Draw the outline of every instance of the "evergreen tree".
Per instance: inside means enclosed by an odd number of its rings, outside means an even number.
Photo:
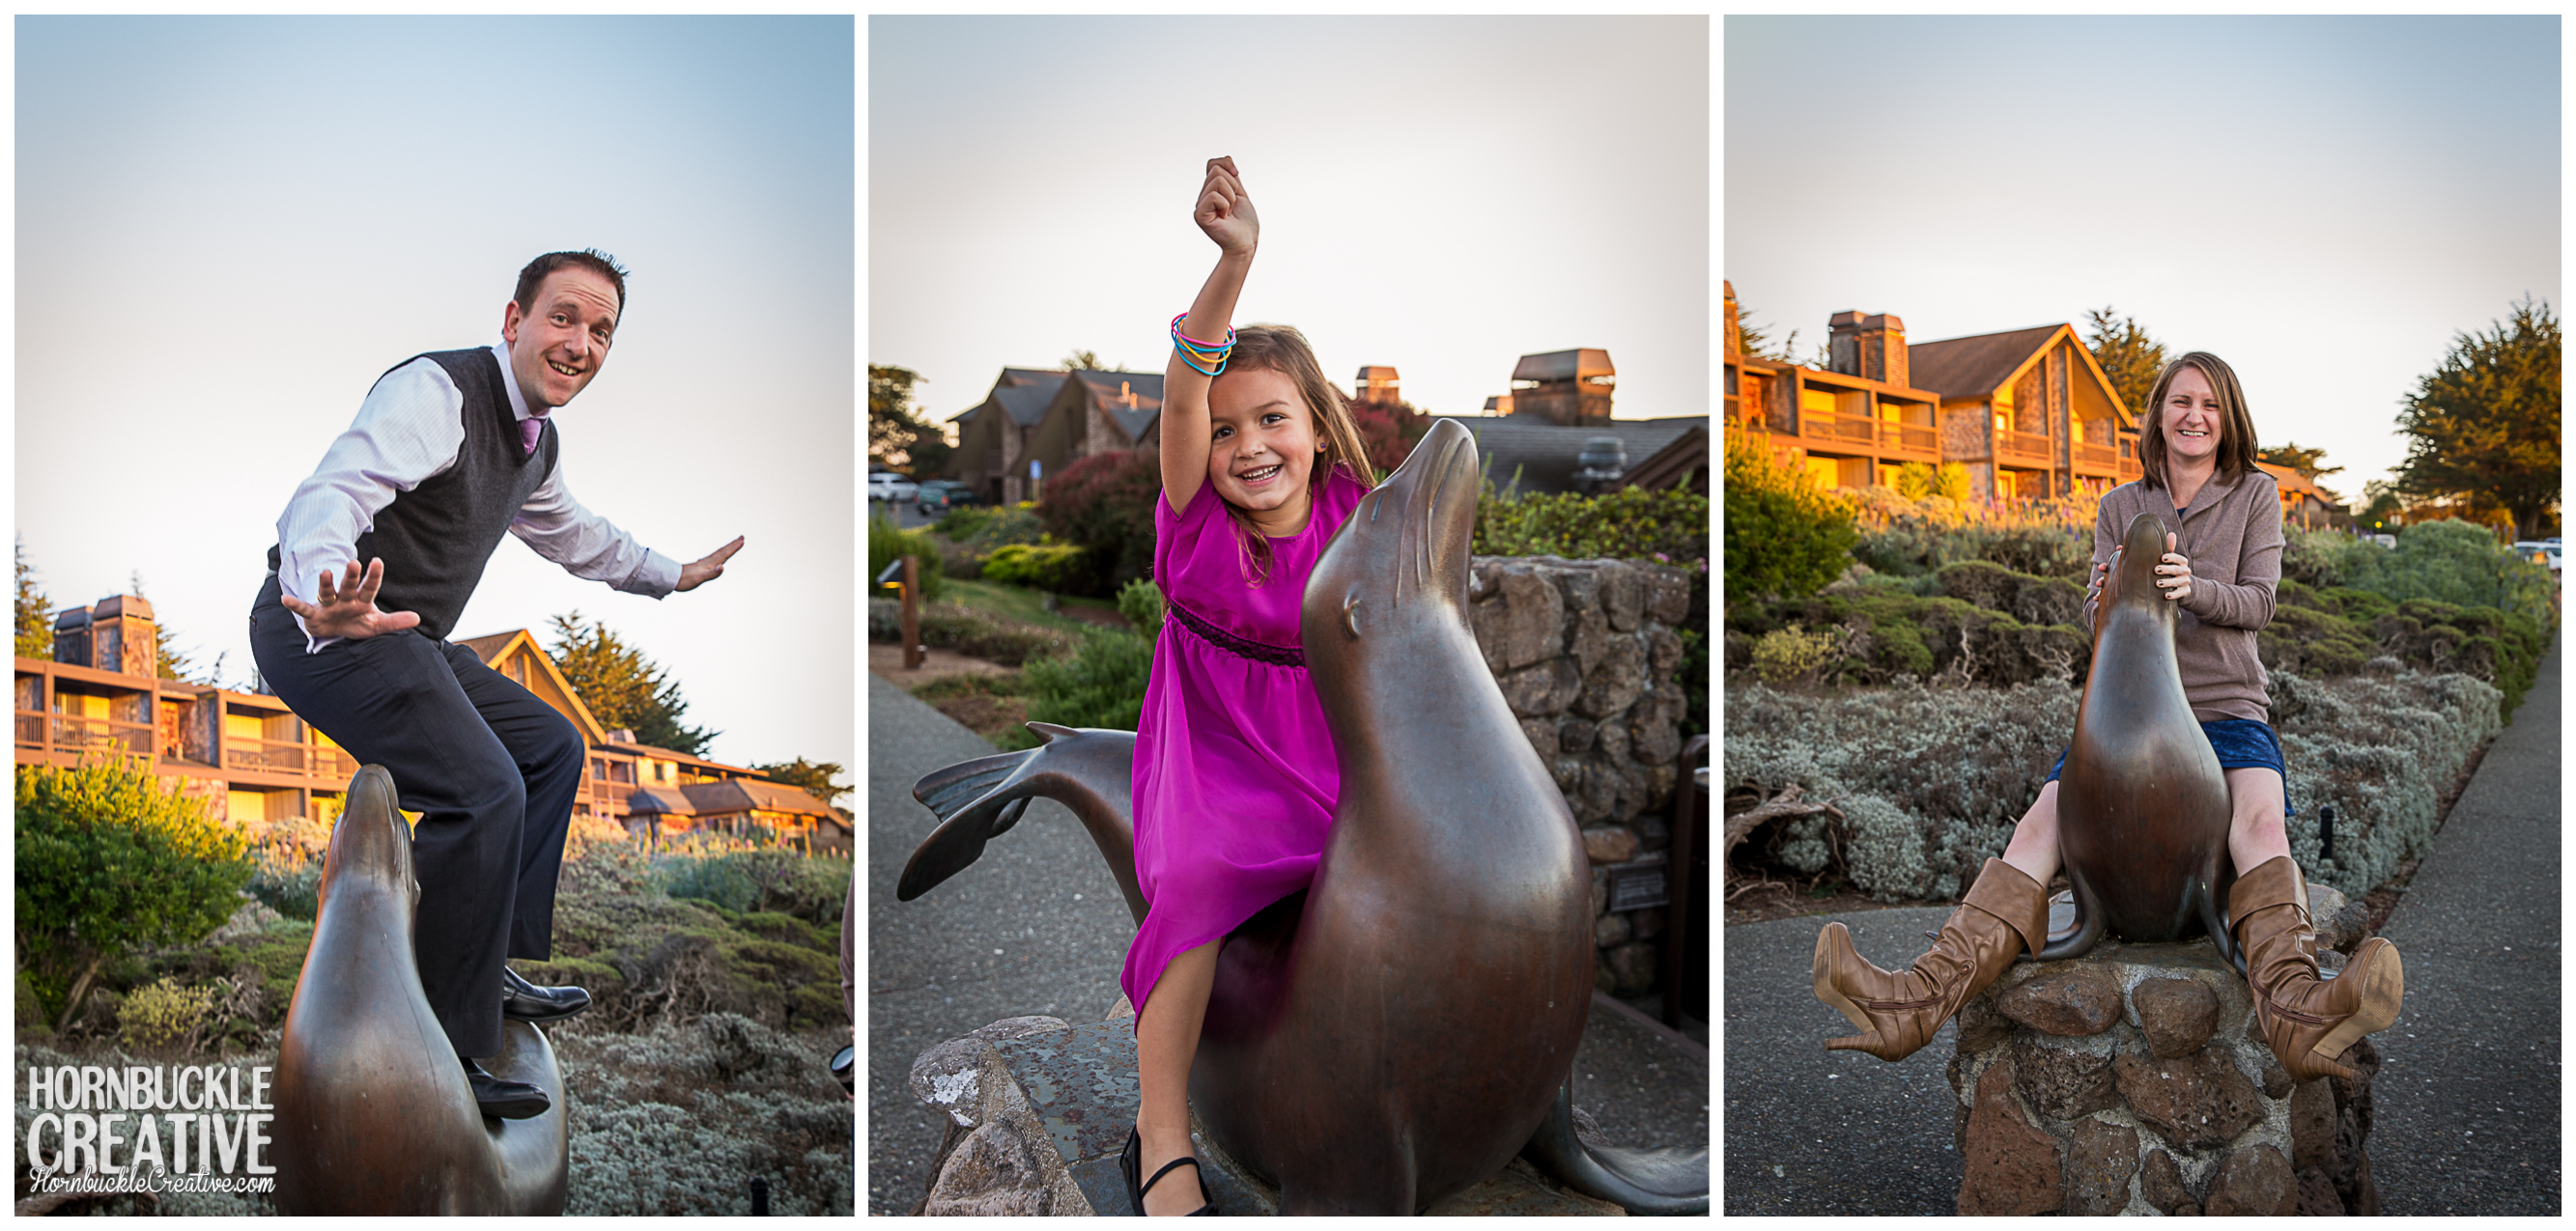
[[[925,380],[918,373],[898,366],[870,364],[869,369],[869,397],[868,444],[870,466],[904,471],[916,478],[937,477],[944,469],[952,446],[946,441],[943,428],[916,417],[912,410],[913,387]]]
[[[719,731],[684,726],[679,720],[687,707],[677,682],[669,679],[666,671],[599,623],[584,620],[577,610],[551,618],[555,639],[550,651],[555,664],[602,727],[631,729],[639,743],[700,756]]]
[[[36,584],[34,568],[26,561],[23,539],[16,540],[14,605],[15,645],[14,654],[19,657],[49,659],[53,656],[53,609],[48,598]]]
[[[2342,472],[2341,466],[2328,467],[2320,465],[2326,450],[2322,448],[2304,448],[2292,442],[2286,442],[2281,445],[2257,450],[2258,461],[2291,468],[2312,483],[2316,483],[2325,476]],[[2339,494],[2319,484],[2319,489],[2331,502],[2340,503],[2342,499]]]
[[[2518,302],[2509,322],[2497,322],[2490,331],[2457,335],[2440,368],[2421,378],[2398,416],[2398,427],[2411,437],[2409,457],[2396,474],[2396,490],[2405,495],[2454,498],[2465,505],[2488,499],[2510,513],[2519,537],[2540,538],[2555,523],[2560,489],[2560,326],[2548,303]]]
[[[801,756],[790,762],[755,764],[751,768],[773,781],[802,788],[829,805],[837,806],[840,799],[852,793],[853,787],[835,781],[846,769],[838,763],[811,762]]]
[[[2088,312],[2089,332],[2086,346],[2111,382],[2123,405],[2143,423],[2155,382],[2168,361],[2165,345],[2152,339],[2134,319],[2116,317],[2112,306]]]

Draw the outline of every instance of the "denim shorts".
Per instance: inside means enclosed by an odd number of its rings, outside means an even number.
[[[2296,816],[2295,809],[2287,797],[2285,760],[2276,733],[2266,722],[2240,719],[2222,719],[2199,724],[2215,751],[2222,770],[2245,768],[2270,768],[2282,777],[2284,788],[2284,816]],[[2044,781],[2058,781],[2067,753],[2062,752]]]

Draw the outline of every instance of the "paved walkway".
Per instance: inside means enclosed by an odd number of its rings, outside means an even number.
[[[1098,852],[1071,813],[1051,801],[1036,800],[1019,824],[990,844],[976,863],[913,903],[897,902],[894,891],[901,870],[936,818],[909,795],[912,783],[930,770],[994,751],[983,739],[873,675],[869,682],[868,1210],[872,1214],[906,1214],[921,1196],[942,1131],[940,1120],[911,1094],[906,1080],[915,1055],[929,1046],[1007,1017],[1041,1013],[1074,1021],[1099,1020],[1118,999],[1117,974],[1134,926]],[[1616,1144],[1652,1147],[1708,1141],[1708,1055],[1616,1010],[1596,1004],[1578,1054],[1577,1101]]]
[[[2560,1208],[2560,651],[2554,645],[2510,726],[2492,745],[2382,933],[2399,947],[2408,973],[2404,1016],[2375,1039],[2384,1059],[2368,1151],[2386,1214],[2556,1214]],[[1850,1033],[1849,1023],[1811,993],[1810,966],[1815,933],[1834,918],[1851,927],[1860,954],[1887,969],[1910,962],[1949,913],[1944,907],[1811,916],[1725,930],[1723,1212],[1731,1214],[1949,1214],[1961,1175],[1945,1067],[1955,1045],[1954,1026],[1902,1063],[1890,1065],[1858,1052],[1824,1052],[1822,1040]]]

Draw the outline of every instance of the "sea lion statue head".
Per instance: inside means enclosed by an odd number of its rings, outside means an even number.
[[[2156,569],[2166,552],[2167,529],[2161,519],[2151,513],[2142,513],[2133,518],[2124,535],[2118,555],[2105,582],[2099,602],[2105,626],[2113,616],[2141,616],[2172,624],[2175,604],[2165,600],[2163,591],[2156,585]]]
[[[359,769],[345,795],[343,820],[333,828],[319,891],[319,909],[328,910],[335,896],[358,894],[379,898],[399,915],[405,939],[409,938],[421,890],[415,876],[412,836],[398,806],[398,797],[389,772],[372,764]]]
[[[1309,579],[1301,612],[1302,637],[1310,662],[1322,669],[1347,659],[1355,642],[1382,640],[1401,630],[1441,623],[1471,637],[1463,605],[1481,476],[1475,440],[1464,427],[1446,419],[1437,421],[1401,466],[1361,501],[1322,554]],[[1331,671],[1316,671],[1319,687]]]

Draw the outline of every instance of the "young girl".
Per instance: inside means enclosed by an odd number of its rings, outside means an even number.
[[[1302,336],[1287,327],[1227,328],[1259,237],[1257,216],[1230,157],[1209,161],[1194,220],[1221,250],[1216,266],[1174,334],[1176,354],[1167,366],[1160,446],[1163,499],[1157,506],[1154,575],[1169,604],[1138,729],[1133,792],[1137,877],[1150,909],[1129,950],[1121,983],[1136,1013],[1141,1108],[1123,1163],[1141,1214],[1212,1214],[1198,1182],[1189,1134],[1187,1082],[1222,938],[1259,910],[1309,885],[1339,795],[1335,749],[1300,650],[1299,609],[1306,581],[1323,548],[1368,490],[1366,456],[1355,425]]]

